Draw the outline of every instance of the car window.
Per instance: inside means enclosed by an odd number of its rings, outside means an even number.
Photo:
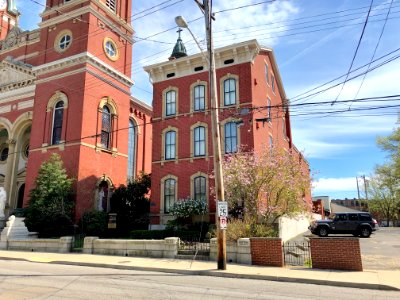
[[[360,220],[363,221],[371,221],[372,219],[372,217],[370,215],[366,214],[360,214]]]
[[[348,217],[350,221],[358,221],[358,214],[348,214]]]
[[[346,221],[347,219],[347,215],[345,214],[337,214],[335,218],[335,221]]]

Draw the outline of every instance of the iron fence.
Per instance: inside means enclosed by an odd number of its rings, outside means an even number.
[[[309,241],[300,242],[296,241],[298,242],[287,242],[283,244],[283,249],[284,259],[285,265],[298,266],[302,266],[311,268],[312,266],[311,256],[310,249],[310,245]]]
[[[186,238],[181,238],[179,244],[179,250],[195,251],[208,252],[209,254],[210,248],[210,240],[208,239],[201,240],[201,242],[199,238],[188,237],[184,237]]]

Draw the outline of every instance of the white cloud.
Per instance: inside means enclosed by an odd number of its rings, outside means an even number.
[[[332,192],[353,192],[353,191],[357,192],[357,185],[356,178],[354,177],[346,177],[344,178],[321,178],[314,182],[313,183],[314,191],[313,189],[313,194],[317,195],[318,194],[328,194]]]

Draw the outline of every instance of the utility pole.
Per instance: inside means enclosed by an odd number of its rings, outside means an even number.
[[[367,181],[365,175],[362,175],[361,178],[363,179],[364,183],[365,196],[366,200],[368,200],[368,196],[367,185]]]
[[[360,193],[359,186],[358,177],[356,177],[357,187],[358,197],[359,202],[360,200]]]
[[[212,31],[212,21],[213,17],[212,12],[212,1],[208,0],[203,0],[203,6],[205,19],[207,42],[207,48],[209,56],[209,72],[210,92],[211,108],[212,130],[213,152],[213,158],[215,178],[216,201],[225,201],[224,191],[223,176],[221,160],[221,150],[220,129],[218,113],[219,115],[219,103],[217,97],[216,74],[215,66],[214,49]],[[219,214],[218,212],[216,221],[217,225],[217,239],[218,243],[217,254],[217,262],[219,270],[226,270],[226,231],[221,228],[219,220]]]

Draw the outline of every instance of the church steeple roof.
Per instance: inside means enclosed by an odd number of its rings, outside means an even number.
[[[172,60],[172,59],[176,59],[187,56],[187,52],[185,47],[182,41],[181,36],[182,29],[180,29],[177,31],[179,35],[176,43],[174,47],[171,55],[169,59]]]

